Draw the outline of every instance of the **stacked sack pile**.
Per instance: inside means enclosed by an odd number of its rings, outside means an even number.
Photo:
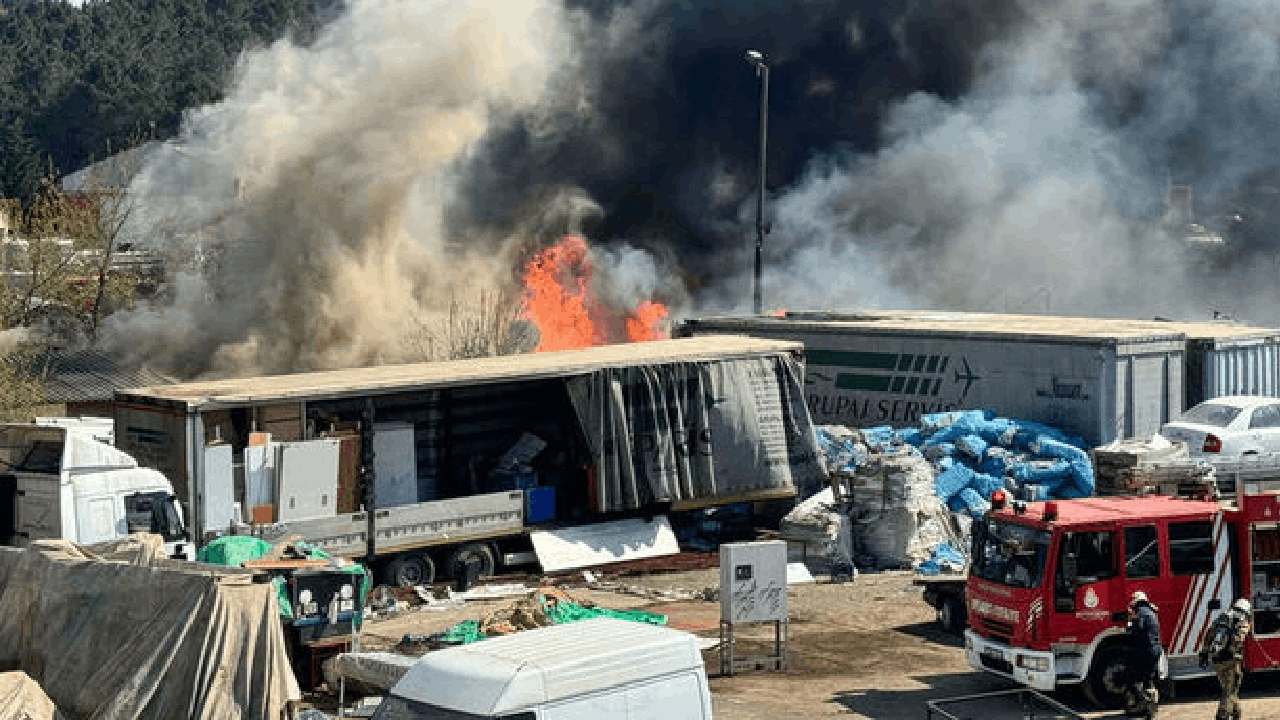
[[[966,549],[970,518],[988,510],[993,492],[1003,489],[1013,498],[1031,501],[1092,496],[1094,489],[1093,467],[1081,440],[1038,422],[999,418],[990,410],[974,410],[925,415],[917,428],[897,429],[885,426],[856,431],[840,426],[821,426],[816,430],[829,472],[840,482],[844,509],[854,521],[854,556],[859,565],[873,564],[882,567],[918,566],[944,544]]]

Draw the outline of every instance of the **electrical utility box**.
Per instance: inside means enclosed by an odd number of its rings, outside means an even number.
[[[786,580],[787,546],[786,541],[760,541],[724,544],[720,546],[720,579],[721,621],[732,625],[762,622],[785,622],[787,618],[787,584]]]

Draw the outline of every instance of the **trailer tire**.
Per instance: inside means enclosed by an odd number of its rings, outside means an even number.
[[[940,597],[938,608],[938,622],[946,632],[958,635],[963,633],[966,625],[966,620],[964,607],[960,598],[950,594]]]
[[[1101,708],[1112,710],[1121,709],[1124,705],[1124,684],[1128,669],[1128,654],[1123,646],[1115,643],[1102,646],[1095,654],[1087,677],[1083,685],[1084,692],[1090,701]]]
[[[388,563],[384,571],[384,579],[386,584],[398,587],[412,587],[416,585],[429,585],[435,581],[435,565],[429,555],[424,553],[400,556]]]
[[[496,571],[496,560],[495,553],[489,545],[484,543],[472,543],[457,549],[450,557],[447,569],[455,579],[469,560],[477,560],[480,566],[477,577],[483,579],[492,578]]]

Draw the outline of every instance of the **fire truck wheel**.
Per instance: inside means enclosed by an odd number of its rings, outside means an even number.
[[[496,561],[494,551],[485,543],[472,543],[462,547],[453,553],[450,559],[447,571],[454,573],[459,573],[468,561],[475,559],[479,564],[478,578],[491,578],[496,572]]]
[[[390,585],[400,587],[412,587],[416,585],[428,585],[435,581],[435,564],[427,554],[415,554],[398,557],[387,564],[385,571],[385,582]]]
[[[1124,706],[1124,685],[1127,672],[1127,654],[1123,647],[1114,644],[1101,647],[1095,655],[1087,678],[1084,684],[1084,692],[1091,702],[1105,709],[1117,710]]]
[[[952,596],[944,596],[940,601],[938,608],[938,622],[946,632],[957,634],[961,634],[965,628],[966,620],[963,605],[959,598]]]

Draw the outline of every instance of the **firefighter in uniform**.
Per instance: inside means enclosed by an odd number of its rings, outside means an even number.
[[[1245,641],[1251,629],[1251,605],[1247,599],[1241,598],[1235,601],[1228,612],[1221,613],[1206,631],[1199,656],[1201,667],[1207,667],[1212,662],[1221,687],[1222,693],[1215,720],[1241,720],[1241,711],[1238,695],[1243,678],[1243,653]]]
[[[1143,591],[1137,591],[1132,594],[1129,607],[1131,619],[1127,629],[1129,638],[1131,667],[1128,682],[1126,707],[1131,713],[1153,718],[1157,715],[1158,695],[1154,682],[1163,650],[1160,641],[1159,624],[1155,609]]]

